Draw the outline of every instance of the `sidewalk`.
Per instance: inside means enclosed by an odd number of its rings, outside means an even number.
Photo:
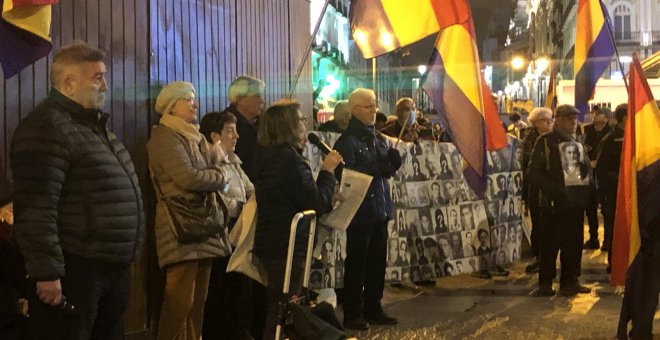
[[[509,266],[510,276],[484,280],[465,275],[439,279],[435,287],[417,287],[411,284],[405,284],[400,288],[386,286],[384,301],[386,312],[400,320],[399,325],[385,327],[373,326],[366,332],[349,332],[349,335],[362,339],[507,339],[615,339],[616,331],[622,298],[609,284],[605,271],[607,254],[598,250],[585,250],[583,254],[581,282],[592,289],[592,293],[570,298],[558,296],[540,298],[531,295],[537,286],[537,274],[526,274],[524,270],[530,259]],[[657,333],[660,329],[660,322],[656,314],[655,328]],[[555,291],[559,286],[555,283]]]

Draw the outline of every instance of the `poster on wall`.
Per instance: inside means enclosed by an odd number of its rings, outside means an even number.
[[[391,282],[432,280],[437,278],[474,272],[497,265],[504,265],[518,261],[523,236],[522,221],[522,174],[521,170],[522,142],[510,137],[509,147],[500,150],[488,152],[487,189],[484,199],[478,199],[475,193],[468,187],[462,172],[463,159],[453,144],[424,141],[417,143],[399,143],[397,147],[402,157],[402,167],[389,181],[393,205],[393,218],[388,225],[386,281]],[[310,281],[311,288],[343,287],[343,263],[346,253],[346,232],[327,229],[317,241],[317,255],[320,244],[321,253],[313,263]],[[305,154],[315,174],[321,163],[320,155],[314,146],[308,146]],[[340,135],[331,133],[318,133],[328,145],[333,145]]]

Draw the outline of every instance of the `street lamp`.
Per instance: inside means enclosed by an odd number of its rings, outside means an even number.
[[[426,73],[427,69],[427,66],[423,64],[422,64],[418,66],[418,71],[422,76]]]
[[[511,61],[511,65],[513,69],[518,70],[522,69],[523,68],[525,64],[525,60],[523,57],[519,56],[514,56]]]

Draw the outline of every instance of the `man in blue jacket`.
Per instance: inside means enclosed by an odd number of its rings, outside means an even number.
[[[381,304],[383,294],[386,260],[387,223],[392,217],[392,203],[387,179],[394,175],[401,165],[401,158],[397,150],[388,146],[385,139],[374,127],[377,110],[375,93],[370,89],[358,88],[349,97],[349,106],[352,116],[348,127],[333,147],[343,156],[346,167],[374,177],[363,201],[347,230],[347,256],[345,262],[344,292],[345,296],[344,311],[344,326],[350,329],[367,330],[370,324],[398,324],[397,320],[384,313]],[[337,177],[341,178],[341,173],[337,170]]]

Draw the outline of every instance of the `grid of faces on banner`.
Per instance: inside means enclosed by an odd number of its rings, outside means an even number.
[[[522,174],[520,168],[523,145],[511,137],[509,147],[487,153],[488,167],[487,191],[483,200],[478,199],[475,193],[468,187],[462,172],[463,160],[453,144],[424,141],[417,143],[400,143],[397,147],[403,159],[402,167],[389,182],[393,205],[393,219],[388,226],[386,281],[390,282],[431,280],[436,278],[474,272],[517,261],[519,257],[521,241],[523,236],[521,195],[522,191]],[[320,226],[309,285],[313,288],[343,287],[343,263],[345,256],[345,232],[325,229]],[[313,171],[317,174],[321,157],[313,146],[308,146],[306,153]],[[329,145],[333,145],[339,134],[318,134]]]

